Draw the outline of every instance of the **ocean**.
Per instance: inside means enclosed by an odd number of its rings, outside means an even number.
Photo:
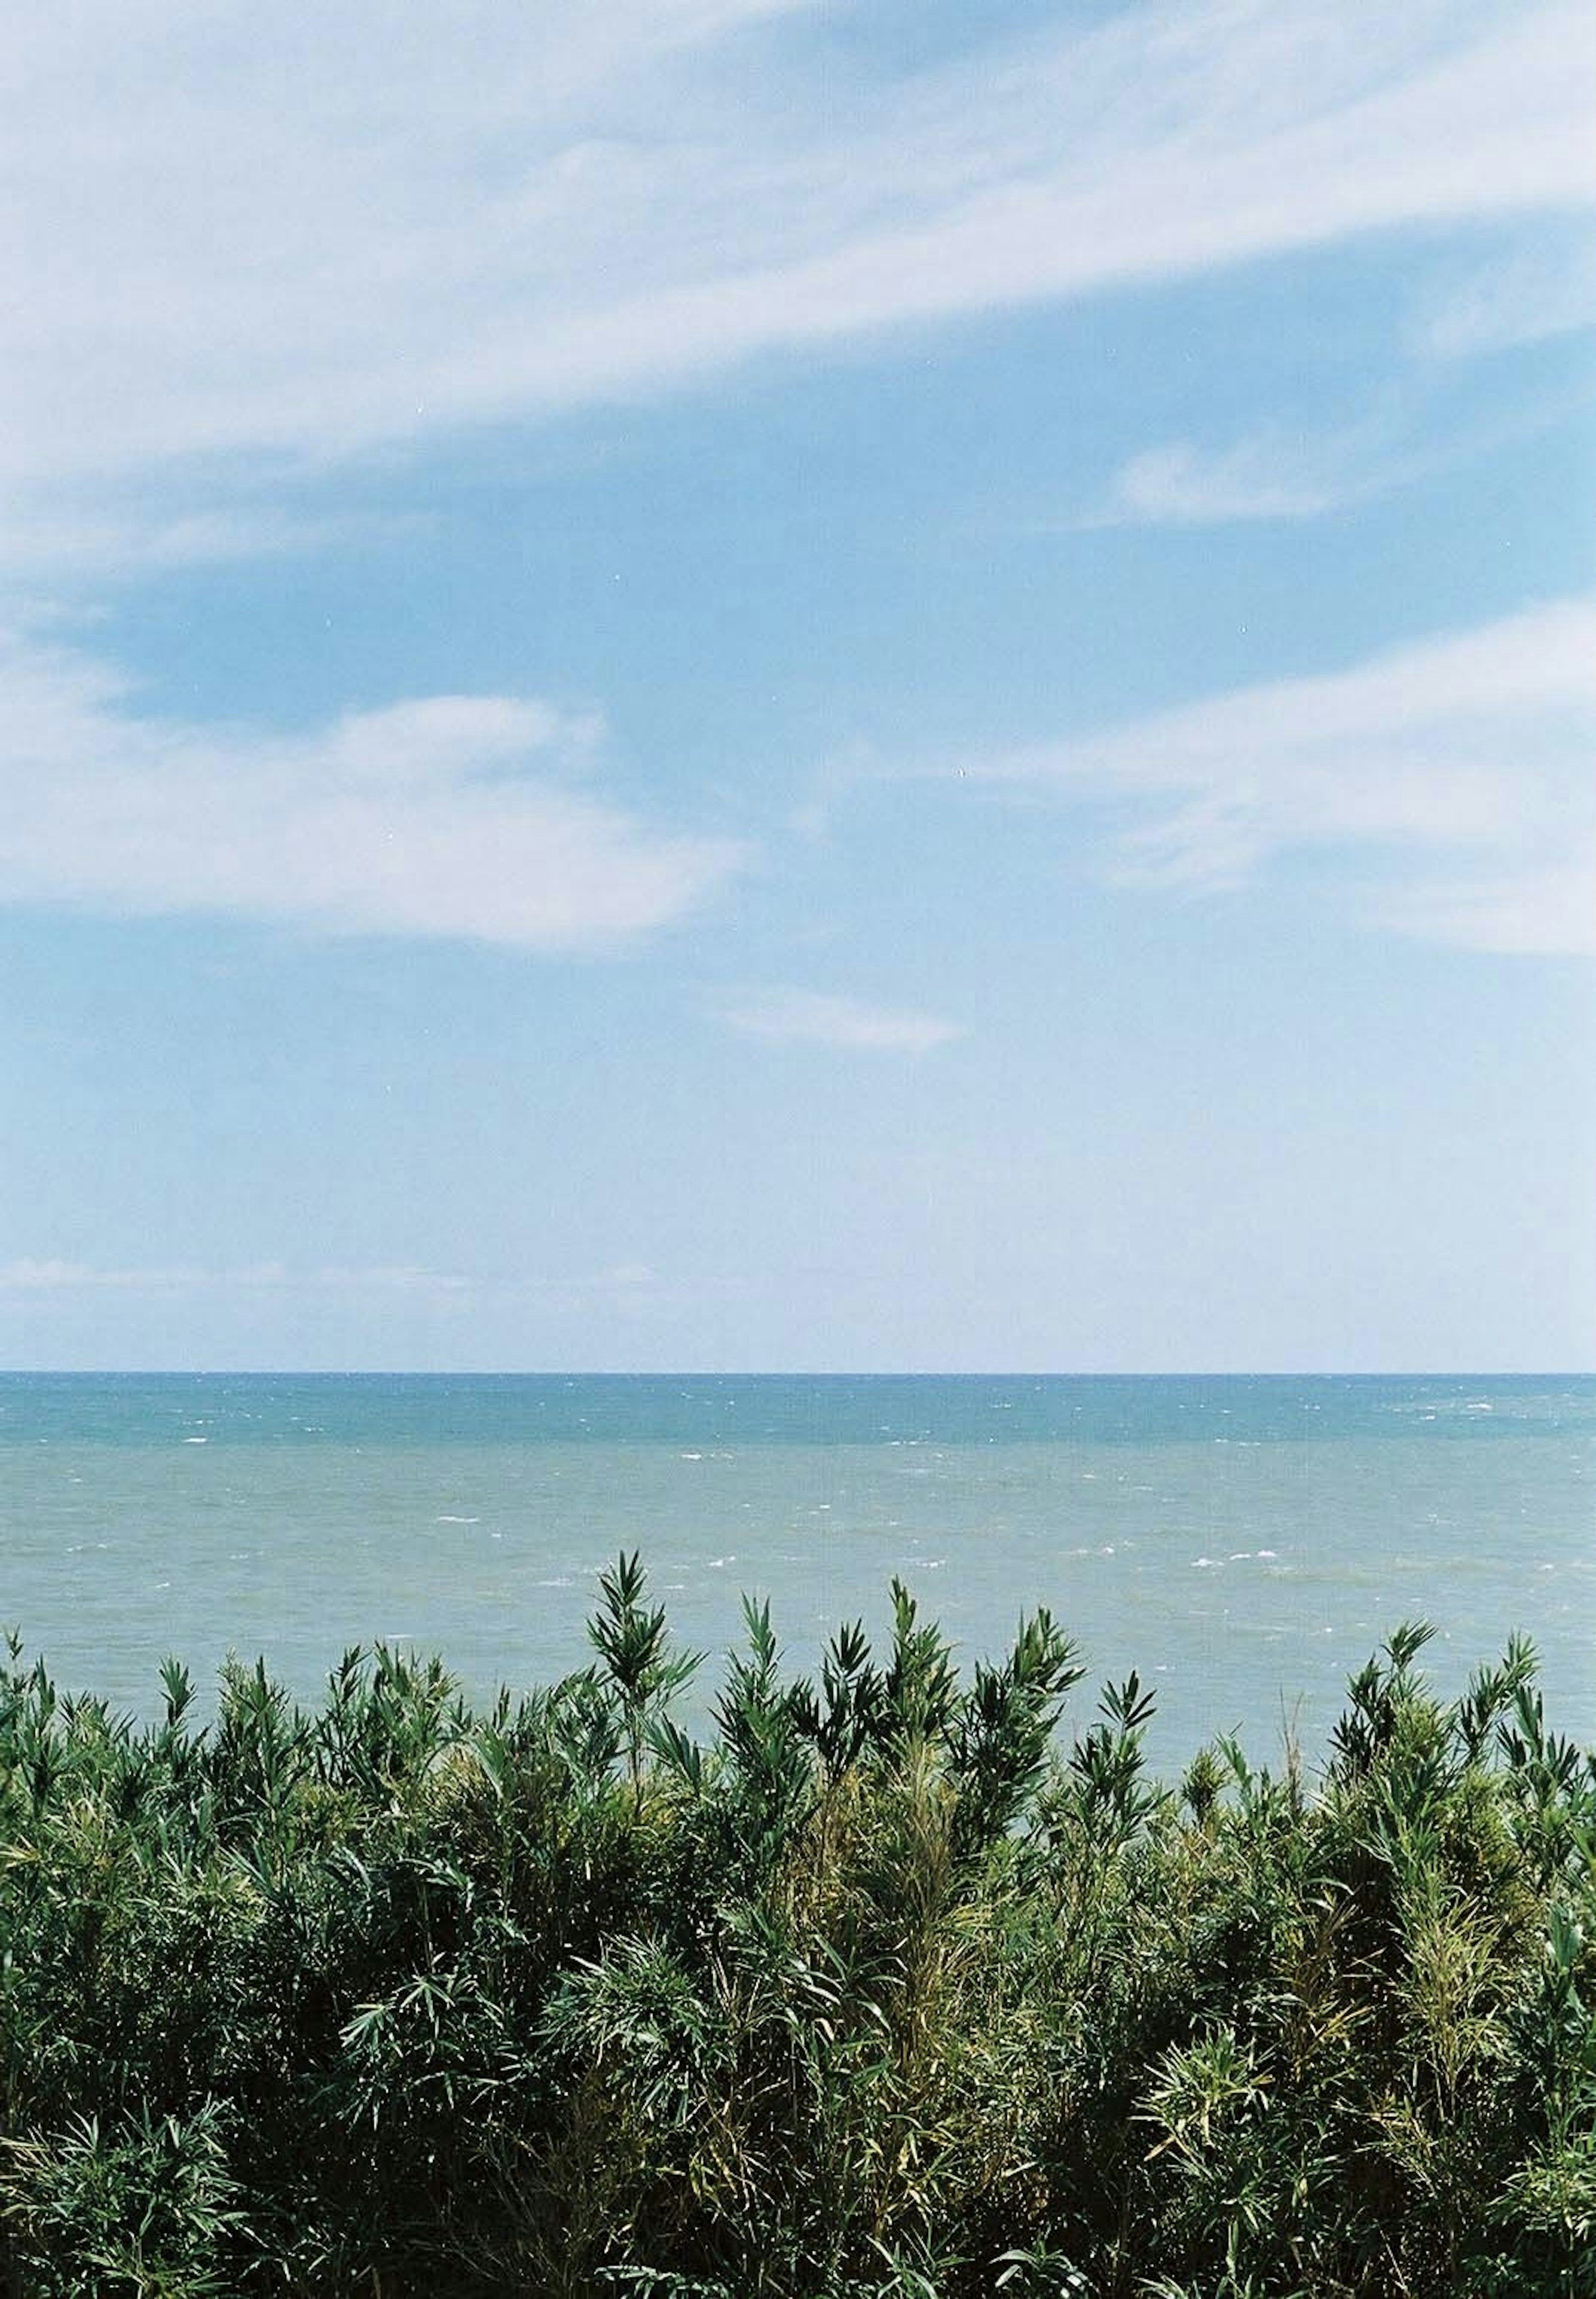
[[[229,1650],[268,1664],[301,1697],[311,1697],[345,1647],[378,1640],[439,1650],[472,1695],[548,1681],[585,1664],[596,1573],[621,1549],[639,1549],[681,1643],[708,1652],[686,1719],[711,1701],[744,1591],[766,1598],[792,1664],[810,1666],[832,1628],[855,1616],[881,1630],[896,1575],[969,1656],[1002,1647],[1022,1612],[1046,1604],[1077,1640],[1093,1675],[1072,1697],[1065,1730],[1090,1722],[1096,1685],[1135,1669],[1159,1701],[1151,1753],[1172,1770],[1213,1733],[1236,1730],[1257,1760],[1276,1761],[1288,1729],[1317,1759],[1348,1674],[1403,1619],[1433,1621],[1432,1673],[1451,1692],[1517,1628],[1534,1639],[1558,1729],[1596,1740],[1596,1378],[484,1376],[0,1374],[0,1615],[61,1680],[145,1715],[158,1706],[157,1663],[175,1652],[206,1681]]]

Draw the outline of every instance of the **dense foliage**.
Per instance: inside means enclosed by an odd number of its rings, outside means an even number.
[[[1529,1650],[1517,1644],[1454,1705],[1433,1697],[1414,1664],[1426,1631],[1404,1628],[1360,1674],[1312,1788],[1295,1756],[1259,1772],[1229,1742],[1200,1752],[1176,1791],[1148,1777],[1142,1746],[1150,1704],[1135,1679],[1103,1694],[1098,1722],[1064,1750],[1053,1730],[1076,1659],[1045,1613],[966,1680],[901,1588],[889,1651],[841,1633],[814,1681],[784,1676],[768,1617],[754,1608],[701,1746],[669,1714],[687,1673],[631,1559],[603,1577],[591,1666],[555,1688],[472,1714],[437,1663],[351,1653],[307,1714],[257,1668],[227,1671],[214,1722],[198,1726],[185,1672],[168,1664],[164,1722],[136,1727],[12,1656],[0,1679],[0,2270],[26,2299],[275,2294],[427,2299],[636,2292],[666,2299],[959,2299],[959,2295],[1567,2295],[1596,2294],[1596,1762],[1546,1730]]]

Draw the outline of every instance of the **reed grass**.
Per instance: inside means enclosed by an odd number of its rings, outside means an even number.
[[[956,2299],[977,2294],[1160,2299],[1584,2297],[1596,2286],[1596,1760],[1550,1730],[1523,1641],[1447,1704],[1420,1673],[1424,1627],[1402,1627],[1362,1672],[1313,1777],[1298,1752],[1263,1770],[1228,1740],[1197,1752],[1177,1788],[1151,1778],[1143,1751],[1151,1701],[1135,1678],[1101,1693],[1094,1722],[1066,1742],[1056,1728],[1080,1659],[1045,1612],[1023,1623],[1010,1653],[966,1674],[902,1587],[884,1649],[845,1629],[812,1680],[786,1672],[768,1613],[752,1606],[701,1742],[670,1712],[699,1661],[677,1652],[634,1556],[602,1577],[588,1665],[555,1686],[473,1710],[442,1667],[380,1647],[345,1655],[315,1708],[299,1707],[260,1665],[228,1667],[209,1722],[175,1662],[154,1725],[60,1690],[13,1639],[0,1680],[0,2273],[17,2299],[477,2298],[635,2293],[671,2299]]]

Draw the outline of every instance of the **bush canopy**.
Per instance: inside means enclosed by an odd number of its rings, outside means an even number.
[[[672,1713],[699,1660],[676,1649],[635,1556],[602,1575],[589,1664],[553,1687],[473,1709],[437,1660],[351,1651],[307,1710],[256,1666],[229,1664],[209,1722],[181,1665],[163,1667],[164,1715],[142,1724],[57,1688],[13,1639],[0,1679],[0,2273],[17,2299],[496,2299],[653,2294],[653,2299],[1133,2299],[1596,2295],[1596,1760],[1547,1728],[1530,1647],[1517,1640],[1453,1703],[1436,1698],[1417,1665],[1428,1630],[1404,1626],[1356,1678],[1321,1762],[1259,1768],[1230,1739],[1198,1750],[1177,1786],[1151,1778],[1143,1751],[1151,1700],[1135,1677],[1102,1691],[1089,1729],[1056,1730],[1081,1663],[1047,1612],[1023,1621],[1010,1652],[965,1672],[900,1584],[885,1646],[844,1628],[812,1678],[786,1671],[767,1610],[752,1604],[701,1741]]]

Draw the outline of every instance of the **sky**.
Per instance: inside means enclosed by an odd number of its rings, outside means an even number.
[[[1583,0],[586,0],[333,1],[276,13],[229,0],[85,0],[0,29],[0,1364],[13,1367],[1145,1372],[1588,1369],[1596,1365],[1596,21]]]

